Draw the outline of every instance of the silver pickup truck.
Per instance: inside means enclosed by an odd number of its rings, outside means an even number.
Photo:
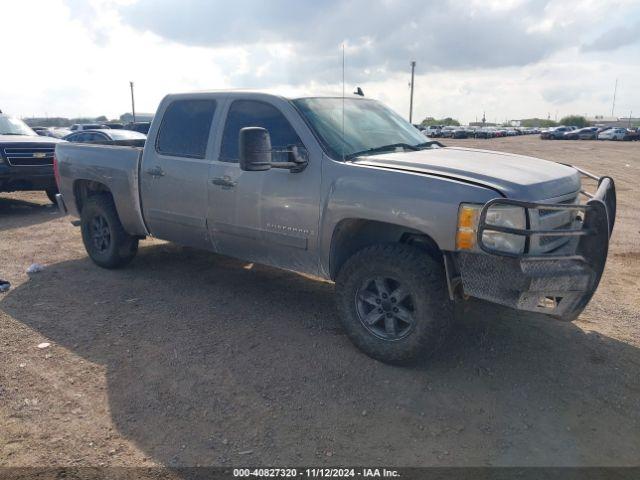
[[[57,198],[60,210],[80,218],[82,238],[92,261],[104,268],[122,267],[135,257],[139,240],[149,236],[335,281],[338,310],[350,339],[368,355],[388,363],[407,363],[439,348],[452,324],[454,303],[470,295],[517,309],[545,313],[559,319],[572,320],[583,310],[597,287],[605,264],[616,208],[614,181],[608,177],[599,178],[573,167],[529,157],[467,148],[445,147],[424,137],[419,131],[381,103],[358,96],[348,97],[313,96],[292,98],[259,92],[224,91],[167,95],[159,106],[144,149],[62,143],[56,145],[54,165],[60,193]],[[583,189],[581,179],[586,176],[598,183],[591,195]]]

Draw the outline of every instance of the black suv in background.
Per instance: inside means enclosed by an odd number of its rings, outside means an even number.
[[[54,203],[57,190],[53,169],[53,159],[55,144],[62,141],[56,138],[40,136],[22,121],[4,114],[0,114],[0,192],[25,191],[45,191],[50,200]]]

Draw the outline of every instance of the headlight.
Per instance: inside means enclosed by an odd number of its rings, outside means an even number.
[[[480,213],[483,205],[462,204],[459,209],[456,239],[456,250],[478,251],[477,242],[477,232]],[[526,215],[523,208],[515,206],[496,205],[488,209],[485,222],[487,226],[499,226],[520,229],[526,228]],[[487,230],[483,231],[482,240],[487,248],[514,254],[523,253],[525,245],[526,236]]]

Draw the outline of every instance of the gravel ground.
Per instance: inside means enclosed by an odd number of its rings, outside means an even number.
[[[102,465],[335,465],[344,464],[404,466],[433,465],[638,465],[640,457],[640,261],[639,230],[640,142],[544,141],[532,136],[487,140],[448,140],[444,143],[515,152],[575,164],[597,173],[612,175],[618,183],[619,213],[605,276],[590,306],[575,323],[560,323],[538,315],[518,313],[473,300],[458,306],[455,334],[436,358],[410,369],[379,364],[357,351],[345,336],[333,307],[333,284],[152,240],[143,242],[137,259],[125,270],[100,270],[86,258],[78,229],[59,216],[42,193],[0,194],[0,277],[12,282],[11,290],[0,295],[0,466]],[[46,266],[42,272],[29,275],[25,271],[34,261]]]

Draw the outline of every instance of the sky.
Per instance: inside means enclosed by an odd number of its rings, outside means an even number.
[[[436,0],[278,0],[260,1],[238,0],[0,0],[0,21],[2,34],[0,110],[18,116],[107,116],[114,119],[131,110],[129,81],[135,82],[137,112],[153,112],[165,93],[230,88],[278,88],[303,93],[316,91],[342,93],[342,50],[345,54],[345,88],[352,92],[359,85],[367,96],[384,102],[408,118],[410,62],[416,60],[414,124],[428,116],[439,117],[450,116],[469,123],[486,115],[488,121],[536,117],[556,119],[568,114],[611,115],[614,85],[618,81],[615,106],[615,116],[640,116],[640,0]]]

